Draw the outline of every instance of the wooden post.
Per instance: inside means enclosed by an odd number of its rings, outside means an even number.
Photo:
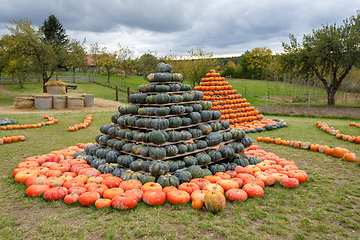
[[[118,101],[118,87],[116,85],[116,101]]]
[[[56,75],[56,81],[58,81],[58,75]]]
[[[265,92],[265,101],[264,114],[266,113],[266,106],[267,96],[267,92]]]
[[[130,96],[129,90],[129,86],[127,89],[127,94],[128,104],[129,102],[129,94]]]
[[[73,83],[75,83],[75,75],[73,75]]]
[[[309,117],[310,105],[311,91],[310,89],[309,91],[308,102],[308,106],[307,117]]]

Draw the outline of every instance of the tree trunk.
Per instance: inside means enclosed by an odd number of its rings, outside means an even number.
[[[333,91],[328,92],[328,105],[335,105],[335,97],[336,91],[332,90]]]

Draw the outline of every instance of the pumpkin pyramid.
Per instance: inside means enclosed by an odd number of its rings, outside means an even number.
[[[137,179],[144,183],[154,180],[164,186],[177,186],[192,179],[227,171],[234,170],[239,163],[244,161],[244,149],[252,144],[251,138],[245,135],[245,131],[238,129],[231,129],[229,122],[221,119],[222,115],[218,110],[212,110],[212,102],[203,100],[204,95],[202,91],[192,91],[190,85],[181,83],[183,75],[176,73],[171,73],[173,67],[164,63],[158,63],[157,68],[158,73],[147,75],[148,84],[138,86],[139,93],[129,95],[129,101],[133,104],[120,106],[117,113],[111,117],[112,124],[106,124],[100,127],[100,133],[95,139],[97,143],[84,149],[85,156],[83,156],[92,167],[97,169],[102,173],[110,173],[125,180],[132,179]],[[262,161],[260,159],[253,159],[253,163]]]

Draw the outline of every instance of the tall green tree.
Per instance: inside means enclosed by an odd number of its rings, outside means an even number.
[[[122,46],[119,42],[118,46],[117,55],[118,65],[121,71],[124,72],[124,77],[126,78],[129,73],[130,75],[130,73],[132,69],[131,58],[133,57],[133,53],[128,46]]]
[[[145,53],[139,58],[138,63],[138,68],[141,73],[145,79],[148,74],[156,72],[156,67],[159,62],[159,61],[156,56],[156,52],[153,52],[149,50],[148,53]]]
[[[254,78],[260,79],[264,79],[269,76],[269,74],[268,67],[271,61],[272,53],[273,52],[269,49],[264,48],[260,48],[256,47],[252,51],[248,53],[247,57],[248,69],[254,73]]]
[[[69,41],[66,34],[66,31],[61,23],[54,15],[50,15],[44,22],[41,28],[44,34],[44,39],[47,41],[51,42],[53,46],[63,45],[67,43]]]
[[[3,39],[0,39],[0,79],[1,81],[1,77],[2,73],[7,66],[9,65],[10,61],[9,55]]]
[[[327,24],[322,26],[322,28],[317,30],[312,30],[312,34],[304,35],[303,37],[302,44],[298,43],[294,35],[290,35],[290,44],[283,43],[283,47],[285,52],[281,57],[281,61],[284,67],[284,71],[305,77],[314,76],[321,81],[328,95],[328,104],[335,105],[335,95],[344,79],[349,73],[354,66],[359,66],[360,62],[360,11],[357,11],[357,15],[343,21],[343,25]]]
[[[25,58],[26,62],[31,62],[33,66],[33,72],[42,74],[43,84],[43,92],[46,92],[46,87],[45,85],[53,75],[56,68],[64,63],[74,56],[74,55],[69,54],[69,50],[73,47],[76,41],[68,41],[60,46],[54,46],[51,42],[44,39],[44,33],[41,27],[37,30],[31,25],[31,21],[27,20],[10,20],[11,26],[6,26],[10,33],[10,34],[3,35],[2,40],[3,40],[8,53],[11,58]]]
[[[116,68],[116,58],[117,54],[114,52],[109,52],[105,46],[101,51],[101,55],[99,59],[99,63],[106,74],[108,78],[108,83],[110,83],[110,76],[115,73]]]
[[[99,63],[99,62],[101,55],[101,49],[97,42],[94,44],[90,44],[90,58],[92,59],[93,65],[94,63],[96,70],[97,68],[97,73],[100,74],[100,70],[101,66]]]

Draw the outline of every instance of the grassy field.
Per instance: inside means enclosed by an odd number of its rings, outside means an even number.
[[[161,206],[151,207],[142,202],[131,211],[121,211],[113,209],[97,210],[94,206],[84,207],[79,204],[69,206],[62,201],[52,202],[37,198],[26,197],[24,185],[15,182],[11,175],[12,170],[26,157],[43,154],[79,143],[94,142],[94,138],[99,132],[100,126],[110,122],[110,118],[117,110],[107,112],[94,112],[94,120],[88,128],[73,132],[68,132],[67,127],[81,122],[88,112],[76,113],[46,113],[59,119],[59,124],[33,129],[5,131],[0,131],[0,136],[24,134],[27,141],[0,145],[1,152],[0,207],[0,239],[144,239],[312,239],[360,239],[360,164],[346,162],[318,153],[271,144],[257,143],[264,150],[273,152],[279,156],[296,162],[297,166],[308,173],[310,179],[295,189],[286,189],[277,184],[265,188],[265,195],[261,198],[249,199],[244,202],[232,202],[228,201],[224,211],[216,215],[206,212],[192,209],[191,204],[180,206],[172,205],[168,202]],[[324,121],[330,126],[352,135],[360,135],[360,129],[348,125],[352,119],[332,119],[310,118],[282,117],[290,127],[268,132],[247,134],[255,141],[256,136],[279,137],[290,140],[308,141],[314,143],[345,147],[360,156],[360,148],[358,144],[342,141],[318,129],[315,125],[316,121]],[[19,124],[42,122],[42,114],[22,114],[4,115],[0,113],[0,117],[16,118]]]

